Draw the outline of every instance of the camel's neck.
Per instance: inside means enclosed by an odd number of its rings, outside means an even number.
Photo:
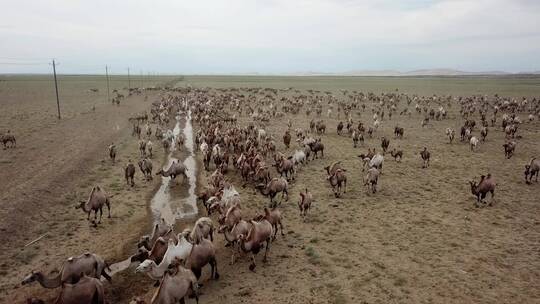
[[[224,236],[227,242],[231,242],[235,241],[235,237],[233,233],[232,232],[232,228],[231,230],[227,229],[225,229],[224,232]]]
[[[44,274],[39,273],[37,279],[40,284],[45,288],[56,288],[60,286],[61,284],[61,275],[60,273],[55,276],[56,277],[48,278],[43,275]]]
[[[155,262],[151,271],[151,275],[156,278],[160,278],[162,277],[169,266],[169,264],[166,260],[165,257],[158,266],[157,264],[156,266]]]

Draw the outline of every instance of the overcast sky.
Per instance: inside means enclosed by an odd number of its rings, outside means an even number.
[[[470,71],[504,70],[512,72],[540,70],[540,0],[268,0],[224,0],[220,1],[198,0],[117,0],[57,0],[0,0],[0,72],[49,72],[48,60],[55,58],[60,62],[59,73],[101,73],[107,63],[115,73],[125,72],[128,66],[136,73],[153,71],[163,73],[289,73],[310,71],[325,72],[341,72],[353,70],[377,70],[390,69],[403,71],[419,69],[448,68]]]

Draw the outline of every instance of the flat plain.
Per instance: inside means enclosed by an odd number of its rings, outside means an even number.
[[[289,118],[295,128],[308,129],[311,118],[325,120],[327,132],[320,137],[326,146],[324,158],[315,160],[298,169],[296,180],[291,183],[290,200],[281,205],[286,233],[272,244],[268,263],[259,265],[255,273],[248,270],[249,260],[246,256],[229,266],[230,250],[224,247],[223,235],[217,235],[218,260],[221,279],[208,282],[208,271],[204,271],[201,303],[533,303],[540,302],[540,214],[539,183],[527,185],[523,176],[524,166],[531,158],[540,156],[540,122],[527,122],[525,113],[519,113],[523,121],[515,155],[510,159],[504,158],[505,135],[499,124],[491,128],[486,141],[474,152],[458,138],[450,145],[444,133],[447,126],[459,130],[463,123],[457,102],[448,108],[449,118],[421,127],[423,116],[414,112],[409,115],[385,117],[379,129],[358,148],[353,148],[351,137],[336,135],[336,125],[345,117],[305,115],[305,111],[272,121],[264,127],[276,139],[277,149],[289,156],[297,147],[286,149],[281,140]],[[8,76],[0,76],[0,133],[10,129],[17,139],[17,148],[0,150],[0,271],[0,302],[21,303],[30,295],[52,301],[58,290],[47,290],[37,285],[21,286],[21,279],[32,270],[53,271],[68,257],[88,251],[98,253],[111,263],[120,261],[135,253],[137,238],[151,230],[150,200],[160,183],[159,178],[147,183],[137,171],[135,188],[127,187],[122,170],[129,159],[138,160],[137,140],[131,136],[129,117],[149,109],[151,104],[167,91],[149,91],[128,97],[117,107],[107,101],[106,84],[103,76],[59,76],[62,120],[57,120],[54,85],[50,76]],[[442,95],[463,96],[479,95],[540,98],[540,77],[388,77],[154,76],[132,81],[131,86],[152,86],[228,88],[294,88],[290,91],[279,91],[278,96],[286,96],[311,89],[330,92],[339,98],[344,90],[380,93],[396,92],[422,96]],[[395,147],[404,150],[403,162],[397,163],[387,153],[377,194],[368,193],[362,184],[363,172],[357,155],[373,148],[379,149],[382,135],[390,139],[390,149]],[[128,303],[135,295],[151,299],[153,281],[141,274],[135,274],[132,267],[112,278],[112,284],[106,283],[106,296],[110,303]],[[113,194],[112,219],[104,218],[98,229],[89,225],[85,214],[73,207],[79,200],[84,199],[94,184],[100,184]],[[498,182],[493,206],[475,208],[468,181],[489,172]],[[227,177],[241,194],[243,207],[251,218],[269,202],[251,187],[242,188],[240,177],[232,170]],[[340,160],[347,171],[347,192],[340,198],[333,197],[323,167]],[[300,192],[306,187],[314,194],[315,204],[306,221],[302,221],[296,205]],[[365,111],[355,111],[352,119],[370,124],[374,104],[368,102]],[[112,76],[110,87],[126,94],[126,77]],[[107,146],[113,142],[118,146],[119,154],[115,166],[108,161]],[[430,167],[424,169],[418,152],[427,146],[432,155]],[[166,156],[159,146],[153,158],[155,168],[160,167]],[[405,129],[404,139],[394,139],[393,130],[397,124]],[[199,170],[199,189],[204,186],[210,173]],[[177,232],[193,223],[185,220],[177,224]],[[246,125],[251,119],[245,115],[239,117],[239,124]],[[26,245],[41,236],[40,241]],[[402,102],[398,110],[407,106]]]

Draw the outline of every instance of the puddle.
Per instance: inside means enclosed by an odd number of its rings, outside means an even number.
[[[162,177],[162,182],[160,187],[155,194],[151,201],[151,208],[155,224],[163,218],[167,224],[174,224],[176,220],[196,216],[198,213],[195,191],[196,185],[196,165],[193,147],[193,130],[191,120],[191,111],[189,111],[185,118],[185,125],[183,129],[183,134],[185,138],[184,146],[187,150],[188,155],[183,163],[187,169],[187,181],[182,177],[177,177],[175,181],[171,181],[170,177]],[[189,183],[189,187],[187,195],[180,197],[176,197],[171,191],[171,186],[176,187],[182,187],[185,182]],[[172,155],[177,148],[175,144],[167,157],[165,168],[169,168],[173,161],[178,161]],[[173,130],[174,142],[180,133],[180,117],[176,116],[177,122]]]
[[[131,256],[125,260],[121,261],[122,262],[115,263],[111,265],[110,266],[111,271],[109,271],[109,274],[111,277],[122,271],[126,270],[131,264]],[[102,280],[105,280],[103,277]]]

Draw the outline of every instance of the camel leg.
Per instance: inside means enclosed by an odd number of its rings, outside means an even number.
[[[103,210],[102,212],[102,207],[99,208],[100,214],[100,215],[98,223],[101,223],[102,216]],[[97,214],[97,211],[96,212]]]
[[[253,253],[251,253],[251,256],[252,264],[250,264],[249,269],[254,272],[255,268],[256,268],[255,257]]]
[[[213,279],[218,280],[220,276],[218,272],[218,268],[216,259],[214,258],[211,262],[212,271],[213,277]]]
[[[281,221],[279,221],[280,229],[282,237],[283,235],[284,237],[283,226],[283,225]]]
[[[232,252],[231,256],[231,260],[230,265],[233,265],[235,262],[235,248],[234,244],[231,244]]]
[[[263,260],[263,262],[265,262],[266,264],[267,260],[267,256],[271,241],[270,238],[266,240],[265,253]]]
[[[106,205],[108,209],[108,218],[111,218],[110,209],[111,209],[110,207],[110,203],[108,199],[107,198]]]

